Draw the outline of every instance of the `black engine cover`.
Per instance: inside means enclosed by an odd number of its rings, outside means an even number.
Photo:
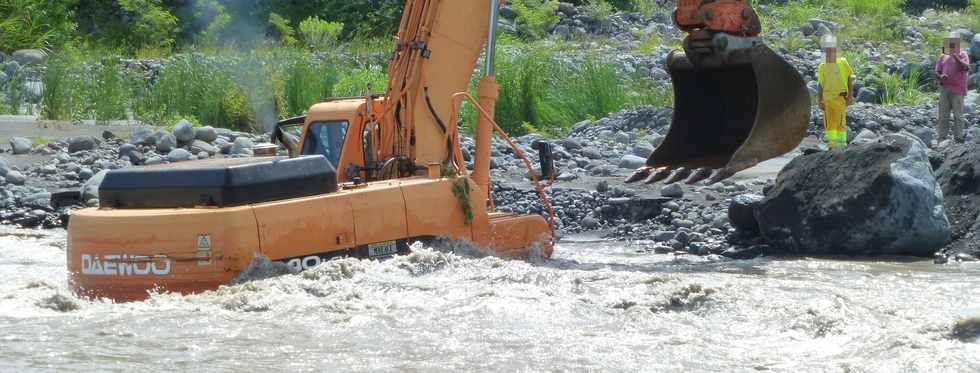
[[[123,209],[185,208],[204,206],[223,207],[235,206],[316,195],[336,192],[338,188],[335,169],[322,154],[291,159],[282,157],[252,158],[230,158],[121,169],[108,172],[99,189],[100,207]]]

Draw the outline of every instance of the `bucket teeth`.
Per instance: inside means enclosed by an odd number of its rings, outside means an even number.
[[[713,170],[710,168],[700,168],[691,175],[685,182],[687,185],[692,185],[701,181],[707,179],[712,176]]]
[[[667,167],[659,168],[644,181],[645,184],[652,184],[665,179],[671,175],[671,169]]]
[[[708,185],[712,185],[729,178],[736,174],[730,169],[726,167],[726,168],[719,169],[710,177],[706,183]]]
[[[682,167],[678,169],[668,178],[664,180],[664,184],[671,184],[685,179],[689,177],[693,173],[692,169]]]
[[[630,176],[626,178],[625,183],[631,183],[642,180],[647,179],[652,172],[653,168],[648,166],[644,166],[639,168],[633,172]]]

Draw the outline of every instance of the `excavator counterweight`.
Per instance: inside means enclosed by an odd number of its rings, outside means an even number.
[[[674,18],[680,28],[690,33],[684,42],[684,52],[675,51],[667,58],[667,67],[673,81],[675,109],[671,127],[663,142],[648,159],[645,165],[628,178],[627,182],[642,181],[652,183],[666,179],[670,182],[685,180],[692,183],[707,179],[709,183],[718,182],[754,165],[793,150],[805,137],[810,110],[810,98],[802,77],[791,65],[764,44],[757,35],[760,30],[757,16],[746,0],[721,0],[715,1],[681,0]]]

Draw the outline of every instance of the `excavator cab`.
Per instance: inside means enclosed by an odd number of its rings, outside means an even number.
[[[641,181],[651,183],[663,180],[668,183],[684,180],[691,184],[706,179],[713,184],[757,164],[793,150],[805,138],[810,112],[810,96],[798,71],[763,43],[757,35],[761,30],[757,16],[746,0],[680,0],[674,15],[678,27],[688,32],[683,51],[672,52],[667,59],[667,68],[673,81],[675,107],[672,124],[664,141],[647,160],[646,164],[628,178],[627,182]]]

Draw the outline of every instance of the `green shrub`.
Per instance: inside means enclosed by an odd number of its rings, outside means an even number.
[[[276,13],[270,13],[268,22],[277,34],[278,38],[282,45],[289,47],[296,46],[298,42],[295,36],[295,31],[289,23],[289,21]]]
[[[607,0],[589,0],[586,6],[586,12],[591,16],[603,24],[607,23],[616,10]]]
[[[497,80],[501,87],[500,94],[495,111],[495,117],[498,124],[510,134],[518,136],[527,132],[529,124],[537,128],[545,128],[561,125],[561,120],[552,105],[547,101],[551,93],[554,83],[551,68],[552,57],[550,51],[539,49],[515,51],[512,57],[502,54],[498,55],[497,68]]]
[[[924,92],[924,87],[921,81],[921,71],[914,64],[904,79],[900,73],[887,73],[879,72],[880,82],[883,89],[882,96],[882,104],[891,104],[918,105],[930,99],[930,96]]]
[[[28,48],[53,48],[68,40],[73,34],[76,28],[71,9],[78,0],[0,0],[0,50],[10,51]]]
[[[126,110],[129,106],[129,100],[130,95],[128,83],[117,58],[106,58],[97,65],[93,66],[89,83],[85,89],[87,96],[83,98],[90,104],[89,109],[97,123],[104,123],[108,121],[126,119]]]
[[[300,23],[299,28],[301,34],[307,46],[317,50],[326,50],[337,45],[341,31],[343,30],[344,24],[339,22],[328,22],[316,17],[310,17]]]
[[[80,65],[80,56],[72,49],[67,49],[49,58],[47,68],[42,78],[44,86],[41,103],[41,118],[51,120],[71,120],[81,113],[82,93],[81,79],[77,70]]]
[[[564,127],[587,118],[599,118],[606,117],[609,113],[618,111],[626,107],[629,100],[628,95],[623,83],[623,77],[614,65],[598,61],[594,58],[588,58],[585,62],[577,65],[564,67],[558,75],[555,102],[561,122],[557,124]]]
[[[157,48],[168,48],[174,45],[176,36],[179,29],[176,17],[171,14],[168,9],[164,7],[161,0],[118,0],[119,7],[134,18],[126,24],[122,34],[128,45],[134,50],[146,47]]]
[[[357,97],[365,95],[365,93],[377,93],[382,92],[386,89],[387,81],[387,75],[380,65],[373,65],[365,68],[359,68],[344,72],[340,75],[341,77],[333,89],[333,95],[339,97]]]
[[[518,32],[523,36],[533,38],[541,38],[547,36],[560,20],[556,12],[558,7],[558,1],[554,0],[514,0],[512,3],[513,10],[517,13]]]
[[[199,20],[207,20],[207,26],[198,32],[197,40],[205,46],[212,47],[219,45],[221,39],[228,25],[231,21],[231,16],[227,11],[226,7],[216,0],[200,0],[195,4],[194,19]],[[194,22],[186,22],[190,25]]]
[[[305,113],[311,105],[332,96],[334,86],[338,80],[338,72],[331,64],[318,61],[311,61],[308,55],[296,56],[285,68],[285,75],[283,105],[283,113],[287,116],[299,115]]]

